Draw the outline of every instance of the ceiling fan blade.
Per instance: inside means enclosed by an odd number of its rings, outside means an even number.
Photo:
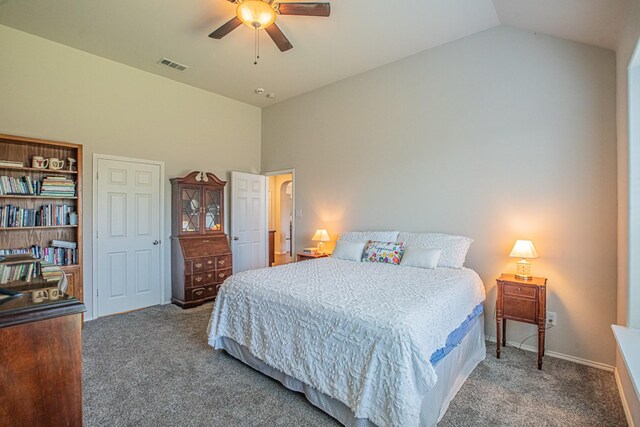
[[[211,33],[209,37],[216,39],[221,39],[233,30],[243,23],[238,17],[234,17],[223,25]]]
[[[276,7],[276,11],[281,15],[317,16],[326,17],[330,16],[330,3],[302,3],[298,2],[296,3],[277,3]]]
[[[265,30],[280,50],[282,53],[293,48],[293,46],[277,25],[274,22],[273,24],[265,28]]]

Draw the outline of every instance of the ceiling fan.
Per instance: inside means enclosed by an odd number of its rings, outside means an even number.
[[[264,29],[281,51],[284,52],[294,47],[282,32],[275,22],[277,15],[287,15],[310,16],[328,17],[330,14],[330,4],[317,2],[290,2],[280,3],[273,0],[228,0],[229,2],[237,4],[236,12],[236,16],[211,33],[209,37],[216,39],[221,39],[242,24],[256,30],[256,47],[258,38],[257,30]]]

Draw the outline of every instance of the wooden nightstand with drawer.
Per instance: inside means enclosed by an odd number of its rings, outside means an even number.
[[[297,262],[303,261],[305,260],[309,260],[328,257],[331,255],[327,253],[325,253],[320,254],[314,253],[316,254],[306,253],[297,253]]]
[[[506,347],[506,320],[513,320],[538,325],[538,369],[541,369],[544,353],[546,317],[546,278],[533,277],[529,280],[522,280],[517,278],[512,274],[502,274],[497,281],[496,324],[496,356],[500,358],[501,345]]]

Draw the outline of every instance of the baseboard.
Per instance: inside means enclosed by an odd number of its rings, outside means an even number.
[[[583,365],[607,371],[613,372],[615,368],[610,365],[581,358],[552,351],[546,350],[545,348],[545,356],[548,356],[569,361]],[[520,345],[520,342],[508,341],[507,342],[508,345],[513,347],[520,348],[527,351],[537,353],[538,350],[537,347],[533,347],[528,345]],[[488,336],[487,339],[488,340],[495,343],[497,339],[493,336]]]
[[[623,389],[617,367],[614,370],[614,375],[616,383],[619,393],[624,411],[629,427],[635,427],[631,413],[626,396]]]

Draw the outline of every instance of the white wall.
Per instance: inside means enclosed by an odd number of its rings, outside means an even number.
[[[166,225],[162,238],[165,243],[165,298],[170,299],[170,187],[168,179],[195,170],[209,171],[226,180],[230,170],[260,172],[260,144],[261,112],[258,108],[145,72],[0,25],[0,132],[84,144],[84,181],[83,204],[85,223],[84,236],[84,289],[89,318],[93,316],[92,297],[93,292],[91,256],[92,252],[92,156],[97,153],[164,161],[166,174],[165,211]]]
[[[629,131],[629,75],[628,68],[631,64],[632,56],[640,37],[640,2],[636,0],[628,1],[628,9],[625,15],[626,19],[616,51],[617,86],[617,143],[618,157],[617,161],[618,175],[618,279],[617,302],[617,324],[636,328],[640,328],[640,272],[637,261],[631,263],[633,259],[637,260],[640,236],[640,195],[638,194],[640,182],[640,167],[636,156],[640,153],[640,141],[631,141]],[[616,364],[620,390],[627,407],[629,417],[635,420],[635,425],[640,425],[640,399],[633,386],[623,358],[617,351]],[[635,63],[636,82],[640,81],[640,63]],[[634,100],[636,106],[640,107],[640,97]],[[635,122],[636,138],[638,135],[638,122]],[[631,115],[637,119],[640,110]]]
[[[626,14],[626,20],[616,53],[617,87],[616,103],[617,115],[617,131],[618,207],[618,307],[617,324],[627,325],[629,272],[629,187],[629,153],[628,86],[628,69],[633,51],[640,34],[640,26],[635,24],[640,20],[640,10],[639,3],[635,0],[629,2],[629,8]]]
[[[637,311],[634,319],[629,309],[630,303],[640,307],[640,289],[636,291],[636,301],[632,302],[630,298],[630,283],[637,283],[640,278],[640,272],[636,263],[630,263],[629,259],[637,256],[640,249],[637,242],[640,238],[640,228],[636,225],[640,218],[640,198],[637,194],[640,182],[640,169],[633,154],[637,155],[640,151],[639,140],[635,144],[630,140],[629,127],[629,68],[634,50],[640,37],[640,2],[634,0],[629,2],[629,8],[625,15],[627,20],[624,26],[616,54],[617,82],[617,124],[618,146],[618,215],[619,219],[618,234],[619,241],[618,248],[619,252],[618,309],[618,324],[623,325],[632,324],[636,328],[640,328],[640,316]],[[636,236],[630,247],[635,253],[629,253],[630,243],[629,237],[630,233]],[[640,74],[640,59],[635,65],[635,73]],[[631,181],[634,191],[630,191],[629,185]],[[631,114],[637,116],[638,111]]]
[[[616,184],[615,57],[611,51],[506,27],[498,27],[290,99],[263,110],[262,170],[296,168],[296,204],[305,214],[297,220],[297,247],[308,246],[315,228],[327,228],[333,240],[344,230],[389,229],[459,233],[475,239],[466,264],[479,272],[488,290],[487,333],[494,335],[495,278],[502,272],[514,272],[514,261],[507,256],[517,238],[532,239],[541,256],[533,265],[534,274],[549,277],[548,310],[557,312],[559,325],[547,333],[547,349],[613,366],[616,351],[609,325],[616,320]],[[536,332],[534,326],[514,324],[509,327],[509,339],[516,341]]]

